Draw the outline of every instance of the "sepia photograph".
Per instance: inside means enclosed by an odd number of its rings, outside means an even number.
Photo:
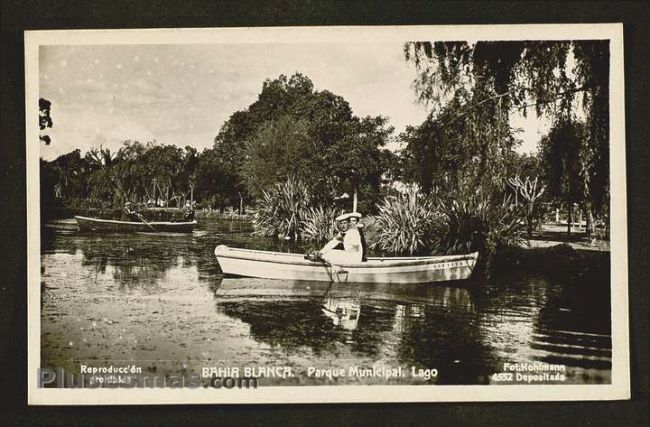
[[[243,403],[437,401],[597,400],[629,398],[626,203],[622,25],[618,24],[477,26],[244,28],[218,29],[29,31],[25,33],[27,137],[29,398],[30,404]]]

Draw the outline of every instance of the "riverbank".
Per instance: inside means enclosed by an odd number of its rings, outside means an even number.
[[[595,232],[591,239],[586,236],[585,228],[574,226],[571,230],[571,234],[567,234],[567,225],[564,223],[548,223],[542,225],[541,230],[534,232],[532,237],[526,245],[531,248],[544,248],[551,247],[562,244],[565,244],[577,250],[598,251],[610,251],[610,243],[609,239],[603,237],[601,232]]]

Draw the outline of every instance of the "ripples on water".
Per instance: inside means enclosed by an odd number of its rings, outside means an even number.
[[[300,376],[308,366],[331,368],[394,366],[438,369],[440,376],[428,382],[409,377],[388,383],[490,384],[493,373],[502,371],[503,362],[542,362],[567,365],[568,383],[607,383],[611,381],[611,340],[608,283],[575,284],[517,272],[483,283],[461,283],[455,286],[409,285],[350,285],[241,278],[223,278],[212,251],[219,244],[250,248],[301,252],[303,248],[252,238],[250,224],[242,220],[200,220],[198,229],[191,235],[159,234],[97,234],[77,232],[74,220],[54,221],[42,229],[42,365],[75,368],[81,363],[132,361],[152,372],[200,371],[202,366],[242,366],[248,364],[292,367],[299,376],[288,380],[270,380],[276,384],[323,383]],[[382,380],[343,378],[340,382],[386,383]]]

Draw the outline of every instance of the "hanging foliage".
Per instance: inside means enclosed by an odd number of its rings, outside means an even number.
[[[575,121],[577,112],[581,110],[586,124],[585,147],[581,151],[580,174],[584,179],[585,195],[589,209],[595,212],[602,212],[607,203],[609,180],[609,40],[569,40],[563,41],[523,41],[435,42],[418,41],[406,43],[404,49],[406,59],[415,65],[418,74],[413,83],[418,99],[432,108],[432,119],[439,121],[439,127],[445,129],[463,118],[470,118],[469,122],[479,123],[473,137],[486,141],[498,141],[514,133],[504,125],[513,112],[521,112],[525,115],[532,111],[538,116],[545,115],[557,122]],[[486,152],[478,150],[479,162],[485,161],[481,156]],[[454,114],[445,116],[452,109]],[[495,142],[489,143],[497,149]]]

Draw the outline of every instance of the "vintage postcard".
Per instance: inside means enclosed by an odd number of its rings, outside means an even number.
[[[507,401],[628,399],[629,385],[623,39],[622,24],[348,27],[28,31],[25,35],[27,137],[29,401],[30,405],[89,404]]]

